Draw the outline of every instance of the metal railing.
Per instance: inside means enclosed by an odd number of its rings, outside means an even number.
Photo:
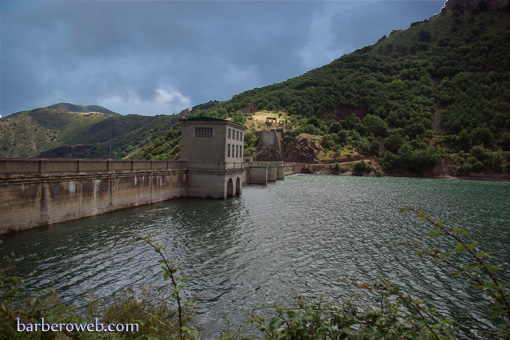
[[[249,162],[251,163],[248,165],[255,167],[275,167],[292,166],[293,164],[294,163],[276,162],[272,162],[266,161],[268,162],[262,161],[257,161],[253,162]]]

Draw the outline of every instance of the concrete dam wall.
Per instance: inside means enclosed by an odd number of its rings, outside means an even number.
[[[0,233],[17,230],[27,229],[104,213],[111,211],[167,200],[185,195],[185,170],[181,169],[181,162],[153,161],[105,161],[83,160],[1,160],[0,166]]]
[[[242,194],[242,184],[264,184],[284,179],[285,175],[294,173],[293,165],[281,163],[261,164],[253,167],[248,164],[218,163],[201,163],[181,161],[115,160],[24,159],[0,159],[0,233],[23,230],[96,215],[112,211],[154,203],[181,197],[225,198]]]

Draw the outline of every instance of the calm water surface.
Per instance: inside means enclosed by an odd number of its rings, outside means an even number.
[[[413,255],[411,249],[396,245],[403,240],[424,241],[427,225],[397,210],[410,205],[428,211],[448,225],[465,227],[469,232],[469,238],[485,246],[484,250],[493,251],[498,262],[510,262],[510,183],[427,179],[345,177],[310,175],[294,175],[274,184],[244,187],[242,197],[223,200],[180,199],[30,231],[3,238],[0,254],[12,251],[33,257],[18,260],[15,274],[24,276],[30,288],[52,286],[58,289],[65,300],[79,302],[91,292],[99,296],[108,296],[122,287],[161,280],[162,274],[156,253],[143,244],[132,244],[130,236],[153,234],[158,242],[166,245],[166,254],[180,263],[186,276],[190,279],[189,291],[202,297],[197,307],[197,321],[204,328],[202,338],[211,338],[225,327],[225,313],[235,326],[245,321],[247,311],[272,302],[291,303],[294,293],[310,295],[322,294],[335,298],[346,296],[345,287],[335,281],[343,278],[370,281],[384,279],[399,284],[416,295],[433,299],[441,310],[471,329],[472,321],[485,315],[485,302],[463,281],[449,276],[448,271]],[[506,268],[505,279],[510,282],[510,273]]]

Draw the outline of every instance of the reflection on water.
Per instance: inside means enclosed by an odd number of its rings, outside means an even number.
[[[0,253],[11,252],[34,256],[18,261],[15,274],[24,276],[30,288],[50,285],[58,289],[66,300],[79,302],[91,292],[101,296],[108,296],[122,287],[161,279],[162,273],[156,253],[143,244],[131,244],[131,236],[153,234],[157,242],[165,244],[167,256],[181,263],[184,275],[190,279],[190,291],[204,299],[197,304],[198,322],[204,329],[204,338],[210,337],[225,326],[224,316],[227,312],[234,325],[244,323],[246,311],[274,301],[290,303],[294,292],[312,295],[320,293],[332,297],[343,297],[345,293],[335,280],[346,278],[374,281],[382,278],[400,284],[417,295],[430,297],[446,312],[468,326],[473,319],[485,316],[484,304],[463,281],[449,277],[447,271],[411,254],[412,250],[396,245],[403,240],[422,240],[426,224],[398,212],[398,208],[413,205],[452,225],[459,225],[469,230],[471,238],[494,252],[499,261],[510,262],[510,229],[508,212],[510,192],[510,183],[398,178],[377,178],[295,175],[275,184],[245,187],[241,197],[224,200],[178,199],[144,207],[117,212],[4,237]],[[468,304],[478,307],[466,310]]]

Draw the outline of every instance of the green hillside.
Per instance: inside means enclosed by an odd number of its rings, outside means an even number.
[[[157,136],[160,132],[168,129],[178,120],[179,116],[161,116],[151,117],[135,115],[123,116],[101,107],[92,105],[87,106],[62,103],[43,108],[16,113],[0,120],[0,158],[61,157],[108,158],[110,154],[110,138],[112,147],[112,156],[116,158],[124,157],[137,148],[142,146]]]
[[[74,112],[84,112],[82,113],[91,112],[95,112],[104,113],[112,115],[119,115],[119,114],[100,106],[96,105],[79,105],[67,103],[59,103],[46,107],[49,109],[58,110],[62,110]]]
[[[101,106],[95,105],[79,105],[68,103],[60,103],[44,107],[48,109],[60,111],[65,111],[85,113],[94,112],[103,113],[113,115],[119,115],[119,114],[105,108]],[[10,114],[4,118],[10,117],[11,118],[30,111],[32,110],[28,110],[26,111],[22,111]]]
[[[316,136],[322,162],[334,163],[360,155],[374,164],[380,164],[385,172],[421,173],[433,170],[444,174],[463,175],[475,173],[508,173],[508,153],[510,145],[510,5],[502,1],[470,3],[450,0],[441,12],[430,19],[410,24],[409,29],[390,32],[373,45],[365,47],[338,59],[329,64],[283,82],[245,92],[198,114],[220,118],[232,118],[252,129],[248,144],[252,142],[255,125],[237,111],[253,102],[257,108],[287,117],[287,128],[294,129],[283,138],[286,145],[295,145],[306,136]],[[148,146],[138,154],[151,158],[163,153],[167,157],[178,151],[178,141],[165,141],[167,148]],[[265,156],[246,145],[246,152],[260,159]],[[168,133],[167,137],[178,134]]]

